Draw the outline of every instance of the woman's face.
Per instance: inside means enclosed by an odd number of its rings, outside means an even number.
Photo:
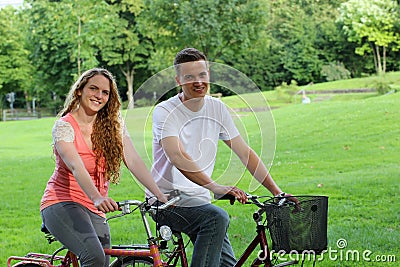
[[[105,106],[109,99],[110,95],[110,81],[105,76],[98,74],[89,79],[85,86],[84,86],[82,90],[78,91],[78,95],[80,96],[80,108],[84,109],[88,115],[94,115]]]

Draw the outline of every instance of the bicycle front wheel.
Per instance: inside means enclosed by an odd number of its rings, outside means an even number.
[[[298,264],[298,261],[289,261],[291,262],[286,262],[280,263],[276,265],[272,266],[275,267],[282,267],[287,266],[294,265]]]
[[[39,264],[40,263],[35,264],[37,263],[24,263],[16,265],[19,267],[39,267],[44,266]]]
[[[152,258],[148,257],[128,256],[124,257],[120,257],[112,262],[110,265],[110,267],[132,267],[149,266],[153,266],[153,262]]]

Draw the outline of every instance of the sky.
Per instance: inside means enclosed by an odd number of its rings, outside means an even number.
[[[23,1],[24,0],[0,0],[0,8],[1,8],[8,5],[12,5],[17,6],[22,5]]]

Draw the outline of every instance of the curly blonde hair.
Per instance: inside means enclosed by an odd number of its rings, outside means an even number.
[[[102,75],[110,81],[110,92],[109,99],[105,106],[100,110],[98,111],[91,136],[91,140],[93,145],[93,150],[96,156],[96,165],[98,165],[102,157],[105,159],[106,175],[105,174],[107,180],[113,183],[118,183],[120,174],[120,170],[123,152],[122,137],[122,124],[120,114],[121,101],[120,98],[115,80],[113,76],[108,70],[100,68],[93,68],[83,73],[71,88],[65,101],[64,106],[58,115],[61,117],[73,111],[79,107],[80,97],[77,93],[83,89],[90,79],[97,75]]]

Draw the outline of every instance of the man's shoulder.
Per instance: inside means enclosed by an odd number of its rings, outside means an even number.
[[[216,107],[226,107],[226,105],[219,99],[209,95],[206,95],[204,99],[205,99],[205,103],[208,105]]]
[[[169,114],[174,110],[176,109],[179,104],[179,98],[176,96],[174,96],[157,104],[154,108],[154,109],[153,113],[158,115],[159,116],[163,114]]]
[[[165,108],[167,107],[176,106],[178,97],[176,94],[175,96],[171,97],[170,98],[159,103],[154,107],[156,108],[161,107]]]

